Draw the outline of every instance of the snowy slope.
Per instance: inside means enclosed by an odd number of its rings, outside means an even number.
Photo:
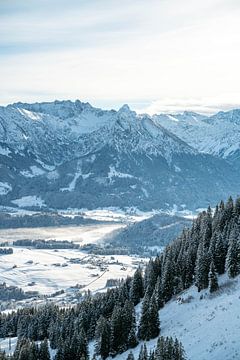
[[[210,295],[207,290],[198,293],[196,287],[192,287],[180,295],[183,301],[182,303],[176,299],[171,301],[160,311],[161,335],[177,337],[182,342],[189,360],[232,360],[240,358],[240,347],[239,343],[240,323],[239,307],[240,303],[239,295],[240,285],[240,277],[230,281],[225,275],[220,277],[220,289],[214,294]],[[153,348],[156,344],[156,339],[147,342],[148,349]],[[128,351],[125,353],[115,357],[116,360],[126,359]],[[133,352],[137,359],[141,343]]]

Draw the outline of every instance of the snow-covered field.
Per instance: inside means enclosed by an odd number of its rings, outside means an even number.
[[[23,248],[18,248],[14,247],[14,253],[10,255],[5,255],[0,258],[0,282],[5,282],[9,285],[14,285],[20,287],[26,291],[34,290],[38,291],[42,294],[51,294],[62,289],[67,290],[69,287],[77,285],[85,285],[84,290],[96,291],[101,290],[105,287],[107,279],[111,278],[116,279],[125,278],[133,273],[136,268],[136,261],[141,261],[141,259],[128,256],[107,256],[89,255],[78,250],[73,249],[61,250],[46,250]]]
[[[39,249],[23,247],[13,247],[13,254],[0,256],[0,283],[4,282],[8,285],[14,285],[20,287],[25,291],[35,290],[43,294],[51,294],[61,289],[68,291],[69,288],[77,285],[84,286],[84,290],[98,291],[104,288],[109,278],[116,279],[125,278],[133,273],[136,266],[136,262],[141,261],[141,259],[128,256],[101,256],[88,254],[78,249],[60,249],[56,250],[46,249]],[[109,224],[85,226],[71,226],[38,228],[8,229],[0,230],[0,242],[8,241],[10,245],[14,240],[23,239],[43,239],[47,240],[51,239],[72,241],[81,245],[103,241],[105,236],[122,227],[127,226],[122,223],[117,223],[113,224]]]

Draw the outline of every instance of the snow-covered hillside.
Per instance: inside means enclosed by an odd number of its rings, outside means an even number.
[[[0,108],[0,199],[2,205],[30,208],[90,208],[117,206],[122,207],[136,206],[145,210],[171,207],[175,204],[179,207],[195,208],[202,207],[226,197],[230,194],[237,194],[240,184],[238,172],[224,160],[207,154],[202,154],[188,144],[189,138],[182,140],[160,124],[159,119],[145,115],[138,115],[126,105],[116,111],[102,111],[78,100],[74,102],[68,101],[56,101],[52,103],[42,103],[28,104],[18,103]],[[210,126],[201,116],[185,114],[180,122],[191,117],[191,125],[195,122]],[[177,123],[176,118],[170,120]]]
[[[239,296],[240,290],[240,277],[230,281],[225,274],[219,278],[220,289],[215,293],[210,295],[207,289],[198,293],[196,287],[194,286],[180,294],[178,298],[171,301],[160,311],[161,335],[177,337],[183,344],[186,351],[187,359],[192,360],[232,360],[240,358],[239,338],[240,328],[240,319],[239,310],[240,300]],[[146,342],[148,349],[152,349],[156,344],[156,339]],[[119,355],[114,359],[119,360],[126,359],[128,352]],[[141,344],[133,350],[136,359],[138,356]]]
[[[214,155],[231,161],[238,169],[240,165],[239,159],[240,151],[240,110],[236,109],[226,112],[221,112],[209,117],[190,112],[184,112],[183,114],[167,115],[162,114],[153,116],[154,120],[186,142],[194,148],[202,152]]]

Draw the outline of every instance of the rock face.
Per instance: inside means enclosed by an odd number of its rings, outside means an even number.
[[[190,139],[179,134],[158,116],[151,117],[144,115],[138,115],[125,105],[118,111],[105,111],[94,108],[89,104],[78,101],[56,101],[52,103],[23,104],[19,103],[0,108],[0,204],[11,206],[58,208],[91,208],[111,206],[136,206],[143,209],[162,208],[172,207],[174,204],[191,208],[200,207],[238,193],[240,182],[238,174],[234,166],[224,159],[200,151]],[[210,119],[199,116],[197,122],[208,128]],[[223,158],[227,157],[225,152]]]

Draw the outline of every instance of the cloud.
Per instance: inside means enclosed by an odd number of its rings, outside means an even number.
[[[233,109],[240,108],[240,93],[236,94],[227,94],[216,97],[198,98],[163,98],[160,100],[156,100],[149,104],[148,105],[136,108],[137,113],[146,113],[151,115],[156,114],[165,113],[169,113],[173,114],[180,113],[184,111],[189,111],[196,112],[201,114],[210,115],[217,113],[219,111],[227,111]]]
[[[229,97],[238,93],[240,78],[239,66],[240,60],[240,2],[235,0],[226,1],[222,0],[181,0],[181,7],[178,0],[124,0],[120,2],[115,0],[57,0],[29,0],[24,2],[16,0],[2,0],[0,4],[0,102],[53,100],[59,97],[72,99],[79,98],[85,101],[101,104],[135,103],[137,108],[139,103],[151,104],[151,109],[160,107],[159,102],[154,99],[161,99],[161,108],[169,108],[169,99],[182,99],[186,107],[191,105],[192,99],[220,99],[224,93],[231,103],[237,102]],[[211,100],[213,107],[216,102]]]

